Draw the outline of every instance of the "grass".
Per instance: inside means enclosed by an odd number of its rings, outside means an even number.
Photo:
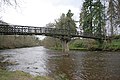
[[[85,48],[70,48],[70,50],[75,50],[86,51],[89,49]]]
[[[37,76],[35,77],[27,73],[20,71],[9,71],[0,69],[0,80],[54,80],[51,78],[47,77]]]
[[[102,46],[100,48],[98,43],[99,42],[97,42],[94,40],[88,40],[86,39],[82,40],[78,39],[73,41],[70,43],[70,50],[78,50],[82,51],[80,50],[85,51],[89,51],[87,50],[93,51],[97,51],[95,50],[99,51],[97,50],[102,51],[120,51],[120,40],[119,39],[117,40],[112,40],[111,42],[107,41],[109,42],[104,42]]]
[[[107,45],[103,45],[103,49],[105,50],[112,51],[120,51],[120,40],[114,40],[110,43],[105,44]]]

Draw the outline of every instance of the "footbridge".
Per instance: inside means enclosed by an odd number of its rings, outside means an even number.
[[[88,33],[85,34],[80,31],[76,31],[65,29],[51,28],[43,27],[39,27],[27,26],[13,25],[4,25],[0,24],[0,35],[42,35],[54,37],[59,37],[57,38],[64,36],[72,38],[75,37],[89,38],[94,39],[99,39],[103,38],[97,35],[89,34],[90,33],[86,34]]]
[[[0,35],[41,35],[48,36],[56,38],[58,38],[62,41],[63,45],[63,49],[65,52],[69,50],[68,46],[68,42],[72,39],[70,38],[77,37],[87,38],[94,39],[103,39],[105,38],[97,35],[89,34],[90,33],[85,34],[80,31],[77,31],[65,29],[52,28],[42,27],[27,26],[13,25],[8,25],[0,24]]]

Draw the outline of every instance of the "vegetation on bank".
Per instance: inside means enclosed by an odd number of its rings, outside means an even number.
[[[0,38],[0,49],[8,49],[15,48],[28,47],[36,46],[40,45],[40,41],[37,37],[33,36],[25,35],[24,36],[20,35],[21,36],[15,35],[1,35]]]
[[[51,49],[61,49],[61,41],[59,39],[50,37],[46,37],[46,38],[41,41],[43,42],[41,42],[44,47]]]
[[[54,77],[54,79],[50,77],[44,76],[33,76],[29,74],[22,71],[9,71],[0,69],[0,80],[69,80],[65,74],[58,74],[58,75]]]
[[[64,74],[59,73],[61,74],[57,74],[51,77],[47,76],[35,76],[31,75],[28,73],[21,71],[17,71],[19,70],[15,71],[8,71],[6,68],[6,66],[14,65],[18,65],[14,62],[10,62],[6,60],[5,62],[5,59],[10,56],[5,56],[0,54],[0,80],[69,80],[67,79],[68,77]]]
[[[101,47],[99,47],[99,42],[95,40],[89,39],[82,39],[80,40],[78,39],[73,42],[71,42],[70,46],[70,50],[71,48],[74,49],[74,48],[80,50],[78,49],[82,50],[83,49],[92,51],[95,50],[108,51],[119,51],[120,49],[120,40],[112,40],[111,42],[107,41],[104,41]]]
[[[114,38],[116,36],[117,39],[118,37],[118,40],[112,40],[111,42],[107,41],[104,41],[102,44],[100,40],[84,39],[76,39],[71,41],[69,45],[70,47],[68,48],[75,50],[106,50],[115,51],[120,50],[120,44],[119,46],[120,41],[120,39],[119,41],[120,36],[118,36],[120,33],[119,34],[120,24],[120,6],[119,8],[120,1],[118,0],[100,1],[102,0],[84,0],[80,14],[79,22],[80,24],[80,30],[85,36],[89,35],[93,36],[91,35],[101,36],[101,38],[102,38],[109,35],[110,36]],[[54,25],[48,25],[45,27],[51,27],[55,28],[64,29],[70,30],[75,32],[79,29],[76,29],[75,20],[73,19],[72,18],[74,14],[70,12],[72,11],[70,9],[67,14],[62,14],[59,19],[57,19],[55,23],[52,24]],[[61,46],[60,39],[62,39],[67,37],[60,36],[58,37],[60,38],[58,39],[56,39],[48,37],[44,39],[44,46],[48,48],[57,49],[61,49],[62,44]],[[107,18],[109,19],[106,19]]]
[[[104,45],[102,47],[103,50],[110,51],[120,51],[120,40],[113,40],[113,41],[106,43],[108,42],[104,42]]]
[[[53,80],[53,79],[48,77],[36,76],[36,77],[24,72],[20,71],[16,71],[12,72],[14,71],[9,71],[0,69],[0,80]]]
[[[0,80],[54,80],[52,78],[44,76],[33,76],[29,74],[22,71],[10,71],[6,70],[6,66],[12,65],[16,65],[16,63],[7,61],[4,61],[5,58],[10,56],[6,56],[0,55]]]
[[[91,39],[84,39],[76,38],[78,39],[74,39],[69,42],[69,49],[72,50],[80,50],[85,51],[87,50],[92,51],[99,50],[103,51],[101,50],[106,51],[120,51],[120,40],[118,39],[119,40],[115,39],[117,40],[112,40],[111,42],[107,41],[104,41],[101,47],[99,47],[99,42],[95,40]],[[51,49],[55,49],[59,50],[62,49],[61,41],[59,39],[55,39],[50,37],[46,37],[43,41],[42,44],[43,42],[43,46],[45,46],[47,48]]]

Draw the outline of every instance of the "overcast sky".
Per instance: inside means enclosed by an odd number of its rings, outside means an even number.
[[[2,20],[4,20],[6,22],[17,25],[23,25],[34,26],[38,26],[42,27],[46,25],[46,24],[50,22],[54,22],[55,19],[59,18],[62,13],[67,13],[67,12],[70,8],[71,10],[74,14],[73,18],[76,20],[80,19],[79,18],[79,15],[83,0],[21,0],[19,1],[18,2],[18,3],[20,7],[17,7],[16,9],[12,7],[5,7],[3,11],[1,12],[2,14]]]

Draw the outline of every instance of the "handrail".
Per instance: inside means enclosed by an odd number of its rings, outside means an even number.
[[[0,24],[0,34],[5,35],[34,35],[32,34],[36,35],[40,35],[53,36],[67,36],[72,38],[73,37],[79,37],[88,38],[97,39],[101,39],[101,37],[94,34],[84,33],[79,32],[74,30],[62,29],[54,28],[40,27],[27,26],[13,25],[6,25]],[[102,38],[103,40],[103,37]]]

